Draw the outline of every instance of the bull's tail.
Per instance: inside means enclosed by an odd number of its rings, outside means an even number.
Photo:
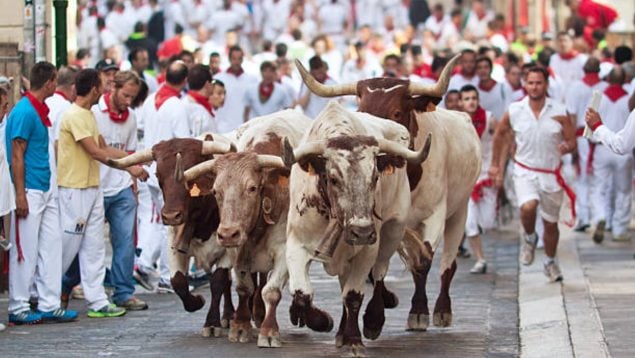
[[[406,229],[404,237],[397,251],[404,264],[409,271],[414,272],[422,265],[424,258],[428,261],[432,261],[432,254],[424,244],[422,236],[414,230],[407,228]]]

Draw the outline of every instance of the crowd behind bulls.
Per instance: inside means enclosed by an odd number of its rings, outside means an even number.
[[[478,239],[483,229],[493,228],[500,179],[487,171],[502,155],[492,155],[496,125],[510,120],[511,104],[526,101],[528,76],[537,66],[548,70],[548,98],[566,110],[578,134],[574,158],[564,157],[576,179],[577,230],[594,226],[593,238],[599,243],[609,230],[615,240],[628,240],[626,233],[631,207],[633,157],[619,156],[581,136],[592,89],[604,93],[598,112],[613,132],[623,128],[634,101],[632,49],[622,46],[612,49],[602,47],[601,30],[589,38],[581,27],[555,36],[545,33],[539,42],[523,30],[515,38],[505,31],[505,19],[484,8],[482,2],[476,0],[469,11],[454,10],[448,15],[437,5],[425,22],[412,17],[401,3],[381,3],[351,20],[348,3],[294,3],[282,1],[261,2],[251,10],[241,2],[226,1],[218,8],[207,2],[91,3],[81,9],[80,50],[73,65],[56,70],[46,62],[34,66],[25,96],[9,112],[7,91],[0,89],[3,154],[0,174],[3,233],[11,241],[9,322],[17,324],[76,320],[76,312],[65,309],[72,288],[81,282],[91,318],[121,316],[128,310],[147,309],[147,304],[134,296],[133,278],[151,290],[150,275],[160,266],[158,289],[179,294],[188,310],[199,309],[203,302],[169,272],[170,249],[192,254],[203,272],[212,261],[223,271],[214,271],[213,300],[226,293],[231,282],[227,269],[236,263],[222,248],[210,248],[211,259],[198,256],[196,239],[209,239],[211,233],[183,233],[192,221],[182,217],[194,204],[168,198],[165,191],[178,173],[219,153],[202,151],[195,161],[176,149],[155,147],[174,138],[195,138],[217,142],[224,135],[238,142],[237,128],[250,119],[293,107],[315,121],[328,102],[308,88],[294,69],[294,58],[308,64],[310,75],[323,85],[347,84],[374,77],[405,79],[425,85],[435,84],[453,52],[462,52],[460,64],[450,80],[447,94],[439,106],[468,113],[481,140],[483,166],[470,201],[465,231],[477,260],[472,272],[483,273],[488,269]],[[129,166],[127,172],[112,168],[114,159],[145,150],[154,149],[142,162],[153,162],[147,167]],[[238,280],[245,292],[262,294],[268,308],[276,301],[263,277],[254,281]],[[310,313],[298,311],[297,321],[319,331],[329,328],[328,319],[315,308]],[[522,263],[532,262],[539,231],[525,231]],[[109,224],[113,258],[108,274],[104,259],[104,218]],[[546,238],[559,217],[541,196]],[[235,340],[243,339],[246,315],[239,302]],[[218,313],[212,311],[205,325],[214,335],[221,326]],[[527,198],[507,184],[506,197],[520,206]],[[357,96],[344,96],[339,99],[347,109],[357,109]],[[234,310],[226,294],[223,321],[229,321]],[[263,345],[276,346],[275,332],[266,332]],[[219,230],[219,241],[232,239],[234,232]],[[190,188],[189,196],[199,197],[203,183]],[[183,259],[178,268],[186,277],[190,269]],[[258,154],[284,156],[281,143],[276,152]],[[115,288],[108,299],[103,283]],[[547,276],[553,280],[563,277],[553,270]],[[238,150],[254,149],[245,142]],[[327,231],[339,229],[330,223]],[[167,156],[176,160],[164,164]],[[286,166],[275,163],[280,171]]]

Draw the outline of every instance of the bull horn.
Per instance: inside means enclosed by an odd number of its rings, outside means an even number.
[[[184,182],[188,182],[197,178],[203,175],[208,172],[215,173],[214,167],[216,159],[212,159],[198,164],[187,169],[183,174],[183,178],[182,178]]]
[[[431,134],[428,134],[426,141],[423,147],[418,151],[412,151],[408,149],[404,146],[398,143],[391,141],[383,139],[377,139],[379,145],[380,151],[389,154],[396,155],[402,157],[412,164],[420,164],[424,162],[427,158],[430,150],[431,144]]]
[[[176,155],[175,170],[175,180],[180,183],[182,179],[184,174],[182,159],[182,157],[181,153],[177,153]]]
[[[296,149],[293,153],[296,162],[300,162],[303,158],[310,155],[321,154],[323,153],[326,147],[326,141],[316,141],[314,142],[307,143]]]
[[[257,163],[260,168],[270,167],[277,168],[286,168],[285,163],[282,158],[274,155],[257,155]]]
[[[317,95],[323,97],[335,97],[347,95],[357,95],[357,83],[353,83],[333,85],[325,85],[318,82],[306,69],[297,58],[295,62],[303,81],[310,90]]]
[[[145,150],[131,154],[123,158],[117,159],[107,158],[107,165],[118,169],[124,169],[133,165],[134,165],[150,161],[153,159],[152,154],[152,149],[145,149]]]
[[[236,152],[236,148],[234,144],[230,142],[228,143],[221,142],[215,141],[203,141],[201,155],[224,154],[230,152]]]
[[[442,72],[440,76],[438,81],[433,85],[425,85],[417,83],[411,81],[409,85],[409,95],[418,95],[436,97],[440,98],[444,96],[448,88],[452,72],[456,64],[460,58],[462,54],[457,54],[447,63]]]

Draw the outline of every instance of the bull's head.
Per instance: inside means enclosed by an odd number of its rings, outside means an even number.
[[[417,165],[423,163],[428,155],[431,142],[430,134],[423,148],[417,152],[409,150],[401,144],[383,139],[359,135],[335,137],[326,140],[307,143],[295,150],[294,157],[301,168],[312,175],[319,175],[319,192],[330,207],[332,220],[336,220],[341,228],[346,242],[353,245],[373,244],[377,238],[374,221],[375,192],[380,174],[389,174],[396,168],[403,167],[407,161]]]
[[[359,99],[359,111],[371,114],[379,117],[394,120],[410,129],[411,114],[415,111],[428,111],[438,104],[447,90],[452,71],[461,56],[457,55],[448,62],[441,74],[438,81],[433,85],[424,85],[407,80],[392,78],[378,78],[362,80],[355,83],[332,85],[323,85],[310,75],[300,62],[296,60],[296,63],[304,82],[311,91],[322,97],[335,97],[347,95],[356,95]]]
[[[210,174],[216,177],[212,192],[218,204],[220,215],[220,224],[217,230],[217,236],[221,245],[228,247],[243,246],[251,236],[259,240],[258,234],[251,235],[257,230],[263,230],[265,225],[274,224],[282,213],[288,206],[288,179],[290,171],[281,157],[273,155],[262,155],[251,152],[225,154],[197,165],[185,171],[184,176],[187,181],[194,180],[200,176]]]
[[[108,165],[118,168],[123,168],[151,161],[156,161],[156,174],[164,199],[164,205],[161,211],[163,223],[167,225],[180,225],[188,220],[188,208],[191,194],[184,177],[184,170],[206,160],[212,159],[213,154],[226,153],[235,149],[231,143],[220,142],[208,140],[204,141],[190,138],[177,138],[166,141],[162,141],[151,148],[117,160],[109,159]],[[214,179],[211,175],[197,179],[196,185],[201,188],[211,187]]]

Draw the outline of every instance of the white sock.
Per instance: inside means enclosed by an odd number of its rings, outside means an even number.
[[[548,265],[555,262],[555,258],[551,257],[548,257],[546,256],[543,261],[544,265]]]

